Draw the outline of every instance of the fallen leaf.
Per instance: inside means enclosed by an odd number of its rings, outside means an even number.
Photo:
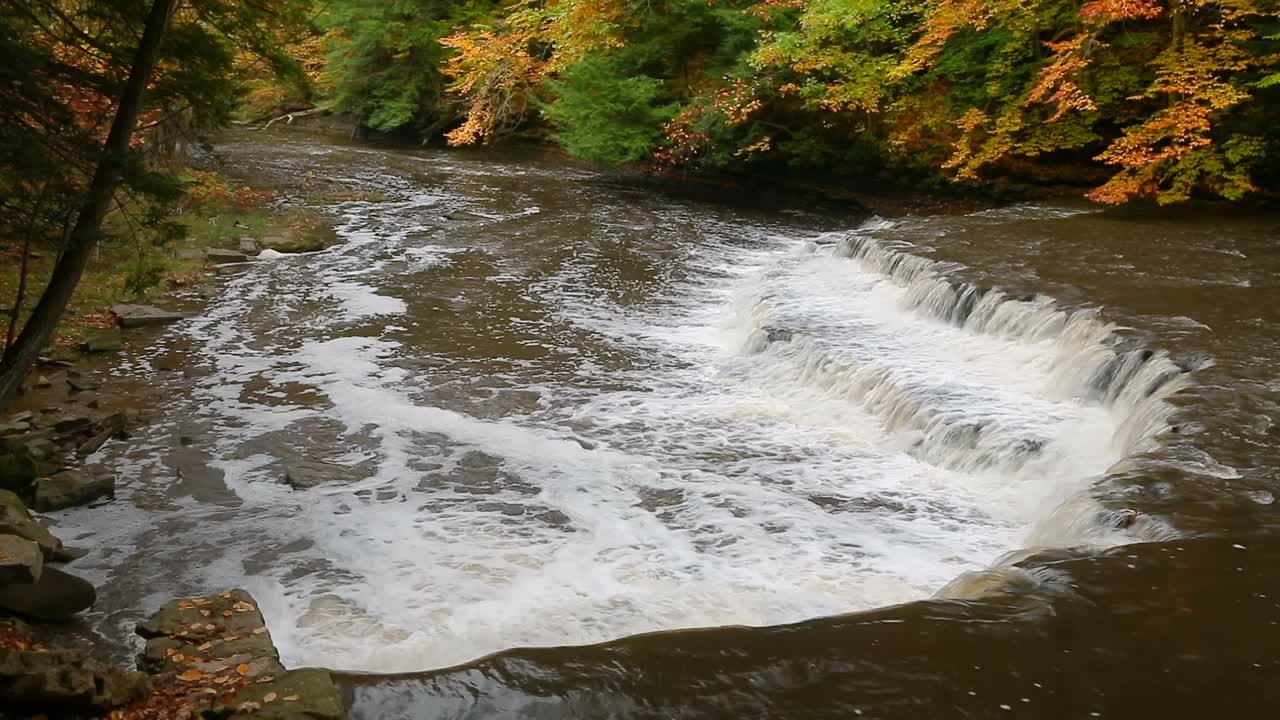
[[[178,676],[180,680],[191,682],[200,679],[203,675],[202,671],[195,669],[189,669]]]
[[[172,662],[177,663],[181,663],[186,660],[186,656],[182,654],[178,653],[171,657]]]
[[[223,676],[218,676],[211,679],[211,682],[221,685],[226,683],[230,678]]]
[[[177,653],[176,648],[167,648],[165,652],[166,657],[171,657]]]
[[[237,709],[241,712],[252,712],[257,710],[261,708],[261,704],[254,702],[246,702],[241,704]]]
[[[228,590],[228,592],[222,592],[220,596],[225,599],[229,599],[231,598],[231,594]]]
[[[203,651],[209,650],[213,644],[210,640],[210,642],[206,642],[198,646],[198,650]]]
[[[299,695],[294,694],[294,695],[285,696],[282,700],[293,702],[291,701],[296,701],[300,699]]]
[[[234,613],[230,610],[225,610],[220,614],[225,617],[231,617]]]
[[[253,631],[252,631],[254,635],[265,633],[267,630],[265,626],[254,629]]]
[[[264,695],[263,700],[265,702],[272,702],[276,700],[278,696],[276,693],[272,692]]]
[[[246,675],[250,672],[250,668],[248,664],[242,663],[236,666],[236,672],[241,675]]]
[[[202,609],[201,611],[200,609],[200,614],[206,618],[211,616],[211,614],[212,614],[210,610]]]
[[[263,677],[257,681],[259,684],[263,684],[272,682],[276,679],[272,676],[267,675]]]

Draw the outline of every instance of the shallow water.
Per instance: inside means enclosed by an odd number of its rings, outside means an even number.
[[[913,604],[875,620],[821,621],[791,629],[673,634],[585,650],[525,651],[448,673],[352,685],[358,716],[661,715],[673,706],[691,715],[849,715],[853,700],[778,706],[779,688],[810,685],[786,674],[835,662],[814,647],[837,637],[878,645],[878,628],[900,624],[937,636],[936,669],[965,663],[984,633],[958,630],[991,613],[1027,624],[1025,643],[989,642],[1008,657],[1072,613],[1057,597],[1146,596],[1137,572],[1109,572],[1127,543],[1258,534],[1274,518],[1277,314],[1280,217],[1102,211],[1083,205],[1027,205],[955,217],[847,218],[702,205],[644,192],[553,161],[478,154],[385,150],[284,133],[234,135],[221,148],[234,166],[298,203],[332,190],[378,192],[377,200],[328,203],[343,243],[326,252],[264,261],[233,276],[205,313],[135,347],[118,370],[159,397],[154,425],[94,458],[119,472],[117,502],[57,515],[58,531],[95,550],[76,567],[102,588],[93,623],[105,638],[126,639],[140,617],[169,597],[244,586],[257,596],[286,663],[374,673],[429,672],[516,647],[576,646],[678,628],[780,625],[942,596],[970,600],[994,588],[1018,589],[1016,608],[967,602]],[[286,464],[303,458],[351,465],[353,481],[300,492],[282,483]],[[694,711],[705,695],[653,685],[667,659],[702,652],[686,673],[737,698]],[[1232,563],[1230,543],[1189,552],[1207,590]],[[1072,548],[1069,570],[1011,563],[1044,548]],[[934,708],[958,708],[971,698],[945,682],[918,692]],[[575,668],[599,661],[635,682],[581,675]],[[889,679],[903,655],[861,654]],[[740,676],[719,662],[732,655],[754,668]],[[1140,601],[1151,618],[1163,616],[1167,603]]]

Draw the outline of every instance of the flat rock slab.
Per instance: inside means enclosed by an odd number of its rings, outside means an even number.
[[[369,477],[369,473],[359,468],[328,462],[312,460],[302,460],[289,464],[286,468],[286,482],[295,489],[309,489],[326,484],[355,482]]]
[[[11,584],[30,584],[39,580],[43,566],[43,556],[37,543],[12,535],[0,535],[0,586]]]
[[[287,670],[279,663],[279,656],[253,597],[239,589],[210,596],[171,601],[136,630],[147,642],[138,667],[158,675],[160,701],[177,702],[195,717],[271,718],[278,720],[337,720],[345,717],[344,707],[329,671],[317,669]]]
[[[37,479],[35,483],[34,502],[35,509],[40,512],[51,512],[89,503],[97,499],[114,497],[115,483],[112,476],[98,476],[79,470],[65,470],[49,477]]]
[[[164,324],[181,320],[185,318],[183,314],[146,305],[119,304],[112,307],[111,311],[116,317],[119,324],[125,328]]]

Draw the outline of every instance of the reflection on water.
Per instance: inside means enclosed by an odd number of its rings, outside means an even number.
[[[428,671],[520,646],[580,645],[678,628],[799,625],[662,634],[587,648],[514,651],[458,669],[395,680],[351,680],[358,716],[667,716],[941,716],[937,708],[968,708],[963,716],[1087,717],[1144,696],[1116,694],[1122,668],[1143,688],[1189,670],[1169,643],[1190,643],[1203,666],[1225,663],[1235,616],[1266,626],[1274,611],[1242,596],[1265,586],[1271,546],[1251,541],[1246,569],[1234,544],[1271,526],[1276,468],[1275,431],[1276,217],[1171,216],[1031,205],[956,217],[857,219],[764,213],[694,204],[613,186],[594,174],[540,160],[349,147],[297,135],[240,135],[223,148],[233,164],[302,203],[324,183],[385,198],[330,205],[343,244],[321,254],[275,258],[237,276],[203,316],[172,329],[123,368],[139,382],[169,389],[159,420],[119,456],[119,503],[64,513],[60,525],[99,548],[81,563],[102,589],[97,625],[106,636],[126,636],[140,609],[168,596],[243,585],[257,595],[288,662],[374,672]],[[353,466],[352,481],[298,492],[281,483],[284,465],[305,458]],[[810,620],[931,597],[948,597],[845,618]]]

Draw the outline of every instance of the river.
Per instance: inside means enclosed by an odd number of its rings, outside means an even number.
[[[124,644],[139,618],[168,598],[243,586],[257,596],[286,663],[341,669],[355,717],[1050,717],[1181,716],[1228,709],[1256,718],[1280,698],[1280,544],[1269,538],[1276,523],[1280,217],[1241,211],[1105,210],[1080,203],[1027,204],[961,215],[874,217],[748,209],[676,199],[542,157],[384,149],[289,132],[232,134],[218,149],[235,169],[276,188],[285,205],[334,189],[366,198],[329,203],[342,244],[322,253],[265,260],[232,276],[203,314],[136,345],[113,373],[134,384],[155,422],[93,458],[118,470],[117,502],[59,514],[56,531],[93,552],[75,566],[101,589],[91,620],[101,637]],[[352,481],[298,491],[282,482],[287,464],[316,459],[352,466]]]

